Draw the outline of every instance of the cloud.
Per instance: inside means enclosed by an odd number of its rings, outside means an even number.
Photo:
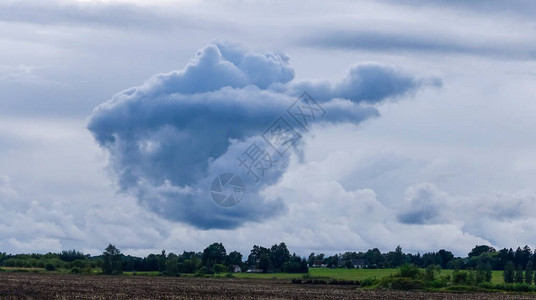
[[[313,82],[303,82],[295,84],[293,88],[299,91],[305,90],[315,95],[316,99],[327,100],[337,98],[348,99],[357,103],[376,103],[385,100],[386,98],[403,96],[416,90],[423,85],[442,86],[442,80],[435,78],[421,81],[408,74],[405,74],[391,66],[369,63],[358,65],[351,67],[348,73],[342,81],[333,84],[327,81]]]
[[[169,73],[156,75],[135,91],[148,96],[155,97],[159,94],[192,94],[215,91],[225,87],[242,88],[248,85],[253,85],[261,89],[267,89],[271,84],[286,83],[293,79],[294,71],[289,62],[289,58],[282,54],[272,54],[246,53],[234,45],[229,45],[222,42],[215,42],[198,51],[197,55],[191,60],[183,70],[174,71]]]
[[[186,28],[198,28],[207,26],[212,22],[208,21],[201,25],[197,25],[193,18],[186,14],[180,14],[180,18],[170,16],[165,10],[158,7],[144,7],[130,3],[114,3],[48,0],[42,1],[8,1],[0,4],[0,20],[7,22],[20,22],[47,25],[70,25],[81,26],[88,25],[104,27],[121,28],[133,28],[145,30],[177,27]]]
[[[406,200],[407,204],[401,214],[399,214],[398,219],[401,223],[410,224],[440,224],[442,221],[440,217],[442,209],[445,209],[448,205],[448,197],[446,197],[445,193],[440,192],[433,184],[423,183],[418,185],[409,187],[406,191]]]
[[[529,241],[535,236],[532,232],[534,219],[530,212],[536,209],[536,197],[534,193],[529,191],[524,192],[510,193],[491,192],[472,195],[453,195],[439,189],[435,184],[427,183],[421,183],[407,188],[405,205],[397,210],[397,220],[404,225],[421,227],[426,226],[456,226],[465,233],[482,239],[495,246],[506,246],[522,243],[530,235]]]
[[[361,29],[346,29],[328,28],[319,32],[303,35],[298,39],[298,43],[305,46],[332,49],[355,49],[385,52],[391,53],[397,51],[425,53],[456,54],[463,54],[483,56],[497,56],[516,59],[527,59],[531,60],[535,58],[536,48],[528,40],[534,39],[530,36],[513,36],[503,32],[484,35],[475,31],[464,32],[463,34],[439,27],[435,33],[431,31],[421,32],[409,27],[400,29],[392,25],[393,29],[387,30],[365,28]]]
[[[396,1],[388,0],[385,2],[391,2],[398,5],[423,6],[435,6],[452,9],[460,9],[482,13],[490,15],[490,13],[504,16],[505,13],[512,14],[517,17],[526,17],[531,18],[536,13],[536,9],[534,6],[532,1],[528,0],[513,0],[506,3],[500,0],[477,0],[473,1],[453,0],[435,0],[423,2],[422,1],[410,0]]]
[[[278,181],[288,165],[288,155],[271,154],[277,162],[270,168],[259,182],[239,165],[237,158],[254,144],[264,149],[271,149],[260,136],[295,100],[297,91],[311,91],[327,112],[322,122],[334,123],[347,122],[357,124],[369,118],[379,116],[378,112],[371,104],[415,90],[422,85],[412,77],[381,65],[364,65],[353,68],[345,79],[322,91],[324,86],[305,82],[293,84],[294,71],[287,56],[281,54],[248,52],[228,43],[216,42],[206,46],[181,70],[155,75],[140,86],[125,90],[96,108],[90,118],[88,126],[98,144],[109,152],[111,169],[117,176],[121,190],[135,195],[145,207],[169,219],[188,223],[200,228],[234,228],[248,221],[259,222],[287,211],[284,202],[280,197],[267,198],[261,195],[264,188]],[[214,205],[207,190],[215,176],[226,172],[240,174],[247,184],[247,199],[231,209]],[[295,144],[291,151],[299,151],[299,144]],[[298,127],[294,121],[290,126]]]

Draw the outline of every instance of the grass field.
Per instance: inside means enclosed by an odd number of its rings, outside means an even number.
[[[358,280],[360,281],[366,279],[380,279],[384,277],[389,276],[398,272],[398,269],[345,269],[339,268],[335,269],[323,268],[310,268],[309,275],[313,277],[318,277],[341,280]],[[274,273],[258,274],[260,273],[236,273],[232,275],[237,278],[278,279],[292,279],[296,278],[298,279],[303,278],[304,274]],[[492,283],[503,283],[502,271],[492,271]],[[444,275],[452,273],[452,270],[442,270],[440,275]],[[226,276],[223,274],[219,274],[218,276]]]

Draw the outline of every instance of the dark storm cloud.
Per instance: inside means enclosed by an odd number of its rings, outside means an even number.
[[[96,140],[110,155],[110,166],[117,175],[121,189],[136,196],[145,207],[170,219],[187,223],[203,229],[216,228],[234,228],[248,221],[258,222],[286,211],[282,199],[264,197],[261,192],[264,186],[277,182],[287,167],[288,157],[280,157],[277,164],[259,184],[251,183],[247,185],[247,200],[230,209],[217,206],[211,201],[208,191],[212,178],[224,172],[241,172],[236,159],[252,142],[263,143],[258,136],[295,101],[295,93],[299,90],[309,92],[320,101],[327,112],[325,122],[347,122],[358,123],[379,115],[377,110],[369,104],[412,91],[422,85],[410,76],[401,74],[390,68],[378,65],[355,66],[342,82],[321,86],[305,82],[293,84],[294,71],[284,54],[246,52],[235,46],[217,42],[200,50],[184,69],[154,76],[140,86],[123,91],[95,109],[87,126]]]

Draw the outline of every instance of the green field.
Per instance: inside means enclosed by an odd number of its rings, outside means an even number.
[[[379,279],[396,273],[399,269],[345,269],[339,268],[335,269],[323,268],[310,268],[309,275],[312,277],[318,277],[341,280],[353,280],[374,279],[374,278]],[[274,273],[236,273],[232,275],[237,278],[247,278],[270,279],[299,279],[303,278],[304,274]],[[503,283],[502,271],[492,271],[492,283]],[[452,273],[452,270],[442,270],[440,275],[444,275]],[[220,274],[218,276],[224,276],[226,275]]]

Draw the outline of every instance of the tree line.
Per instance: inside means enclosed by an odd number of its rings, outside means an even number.
[[[200,252],[166,253],[165,249],[159,254],[149,254],[145,258],[122,254],[115,246],[110,244],[101,255],[91,256],[75,250],[62,251],[61,253],[33,254],[12,254],[0,253],[0,266],[6,267],[60,269],[71,269],[72,273],[87,272],[100,269],[104,274],[119,274],[124,271],[157,271],[165,275],[175,276],[181,273],[202,274],[209,274],[231,272],[273,272],[306,273],[311,266],[354,268],[351,260],[360,259],[364,268],[395,268],[405,265],[412,265],[422,269],[432,266],[444,269],[465,270],[504,270],[505,282],[527,281],[529,277],[534,278],[534,267],[536,263],[536,253],[527,246],[515,250],[506,248],[499,250],[487,245],[477,245],[464,257],[457,257],[450,251],[444,249],[434,252],[412,254],[403,252],[399,245],[395,250],[382,253],[377,247],[364,252],[347,252],[329,256],[312,253],[306,258],[291,253],[284,242],[267,247],[254,245],[246,258],[238,251],[227,252],[222,243],[213,243]]]

